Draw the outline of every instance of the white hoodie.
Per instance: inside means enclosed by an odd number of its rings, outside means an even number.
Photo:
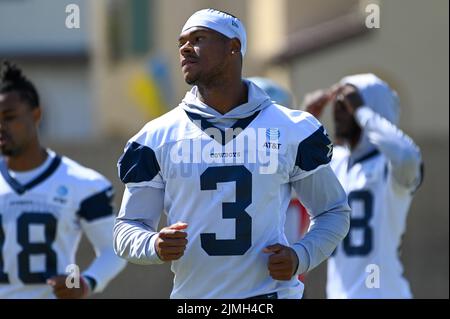
[[[388,84],[373,74],[360,74],[346,77],[341,80],[341,84],[349,84],[355,86],[362,97],[364,102],[364,106],[359,108],[355,114],[356,120],[361,127],[363,133],[359,143],[356,148],[352,150],[349,161],[350,165],[355,161],[376,149],[383,153],[389,160],[392,166],[393,174],[399,184],[407,188],[416,189],[420,184],[422,180],[421,164],[422,160],[420,150],[413,140],[401,131],[398,127],[400,111],[399,99],[397,93],[390,88]]]
[[[344,78],[341,83],[355,85],[364,101],[364,105],[356,110],[355,117],[362,130],[362,136],[356,148],[350,151],[349,147],[336,147],[331,164],[333,169],[348,195],[349,203],[352,208],[351,225],[349,233],[328,263],[327,298],[412,298],[409,284],[403,276],[403,270],[399,255],[401,239],[406,227],[406,219],[414,192],[419,186],[422,178],[420,150],[409,137],[396,127],[399,119],[399,103],[397,95],[386,83],[372,74],[362,74]]]
[[[121,207],[114,230],[114,248],[119,256],[137,264],[156,264],[162,262],[155,250],[158,223],[162,210],[166,211],[169,225],[181,221],[190,224],[186,230],[189,241],[183,256],[171,264],[175,277],[171,298],[244,298],[276,293],[279,298],[300,298],[304,287],[294,275],[290,280],[274,280],[269,274],[267,262],[269,256],[263,252],[264,248],[275,243],[289,246],[284,231],[285,214],[293,187],[311,214],[312,224],[310,231],[301,241],[292,246],[299,260],[296,275],[312,269],[327,258],[347,233],[349,225],[349,209],[345,193],[329,165],[333,147],[320,123],[308,113],[289,109],[272,103],[263,90],[246,80],[248,87],[248,102],[223,115],[198,100],[196,87],[187,93],[182,103],[172,111],[150,122],[130,140],[119,162],[119,176],[126,186]],[[241,151],[231,152],[226,149],[233,143],[216,143],[203,128],[213,125],[222,130],[235,126],[243,126],[242,134],[236,136],[234,142],[241,143],[254,131],[263,131],[262,139],[249,137],[249,142]],[[262,163],[250,161],[251,154],[268,154],[274,154],[278,160],[275,172],[261,174]],[[197,162],[190,160],[190,155],[202,153],[212,143],[216,148],[206,153],[206,157],[232,153],[236,161],[228,162],[224,160],[213,163],[202,160]],[[175,162],[171,156],[189,148],[191,142],[201,146],[200,151],[188,151],[187,162]],[[200,119],[200,126],[192,118]]]

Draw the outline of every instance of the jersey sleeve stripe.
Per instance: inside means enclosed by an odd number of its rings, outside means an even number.
[[[326,134],[323,126],[322,126],[300,143],[298,147],[295,165],[304,171],[308,172],[314,170],[320,166],[328,164],[331,160],[333,147],[332,143]]]
[[[81,202],[79,211],[76,213],[79,217],[84,219],[89,222],[104,217],[113,215],[114,212],[112,202],[113,196],[113,190],[111,186],[105,190],[101,192],[95,194],[85,199]]]
[[[118,161],[119,176],[122,182],[126,184],[131,183],[151,182],[156,175],[160,172],[160,167],[156,158],[155,152],[151,148],[135,142],[132,142]]]

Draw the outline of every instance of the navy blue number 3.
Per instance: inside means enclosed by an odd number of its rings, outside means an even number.
[[[56,228],[57,220],[52,214],[44,213],[32,213],[26,212],[19,217],[17,221],[17,240],[22,249],[18,256],[18,275],[21,281],[26,284],[45,283],[46,279],[57,273],[57,255],[51,246],[55,239],[56,235]],[[29,225],[44,225],[44,235],[45,241],[37,243],[30,243]],[[30,267],[30,255],[45,255],[45,265],[46,270],[43,272],[31,272]],[[7,274],[3,272],[3,266],[2,247],[4,243],[4,234],[0,215],[0,283],[9,283]]]
[[[201,234],[201,247],[211,256],[221,256],[244,255],[251,246],[252,224],[252,217],[244,210],[252,203],[252,176],[250,171],[244,166],[232,166],[210,167],[204,171],[200,178],[201,190],[217,190],[217,183],[231,182],[236,181],[236,201],[233,203],[222,203],[222,215],[224,219],[235,219],[236,231],[235,239],[218,240],[215,233],[205,233]]]
[[[364,256],[370,253],[372,249],[373,241],[373,234],[372,229],[369,224],[373,214],[373,194],[366,190],[362,190],[360,191],[354,191],[349,193],[348,197],[348,201],[350,206],[356,201],[361,201],[364,206],[364,214],[361,218],[356,218],[352,217],[350,221],[350,230],[347,236],[343,241],[343,248],[346,255],[351,256]],[[363,230],[363,241],[361,245],[356,246],[352,244],[351,235],[353,230],[357,229]]]

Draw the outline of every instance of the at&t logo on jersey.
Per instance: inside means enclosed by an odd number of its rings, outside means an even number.
[[[278,128],[270,128],[266,129],[266,137],[267,139],[265,143],[264,144],[264,148],[276,150],[279,150],[281,145],[281,144],[277,142],[279,141],[281,134]]]
[[[56,189],[56,195],[53,199],[54,201],[59,203],[64,204],[67,202],[67,196],[69,192],[68,188],[66,186],[62,185]]]

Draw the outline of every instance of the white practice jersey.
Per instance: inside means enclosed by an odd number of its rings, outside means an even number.
[[[108,225],[108,229],[112,234],[113,210],[111,204],[113,193],[110,182],[93,170],[84,167],[65,157],[61,157],[53,155],[50,165],[34,179],[23,185],[11,176],[4,161],[0,162],[0,298],[54,298],[51,287],[45,281],[55,275],[67,274],[66,267],[75,263],[75,256],[82,230],[89,229],[92,236],[88,236],[91,241],[103,241],[103,234],[93,234]],[[99,286],[105,286],[105,278],[97,270],[87,274],[96,281]],[[123,268],[123,262],[116,260],[118,272]],[[107,266],[104,271],[110,275],[110,271]],[[108,233],[106,237],[112,239],[112,235]]]
[[[304,285],[295,276],[289,281],[279,281],[272,279],[267,268],[268,254],[263,253],[264,247],[277,243],[289,245],[284,232],[286,213],[291,197],[291,183],[303,179],[329,164],[332,150],[332,145],[320,123],[309,113],[291,110],[277,105],[272,105],[247,118],[239,120],[232,127],[244,130],[233,139],[212,138],[208,131],[213,126],[196,114],[190,113],[179,107],[149,123],[127,143],[126,151],[119,162],[119,174],[127,188],[148,187],[164,189],[164,204],[169,226],[179,221],[188,223],[188,244],[183,257],[171,263],[175,277],[171,298],[246,298],[274,292],[278,294],[278,298],[301,298]],[[159,221],[158,217],[147,217],[146,223],[154,230]],[[137,249],[137,243],[130,249]]]
[[[407,215],[412,199],[412,191],[397,184],[391,172],[391,167],[386,157],[379,151],[375,150],[355,161],[352,166],[348,167],[350,153],[347,148],[336,146],[331,165],[347,194],[349,203],[352,209],[351,215],[350,230],[347,236],[332,255],[328,262],[328,271],[327,294],[328,298],[412,298],[408,282],[403,278],[403,269],[399,257],[399,252],[402,235],[405,231]]]

